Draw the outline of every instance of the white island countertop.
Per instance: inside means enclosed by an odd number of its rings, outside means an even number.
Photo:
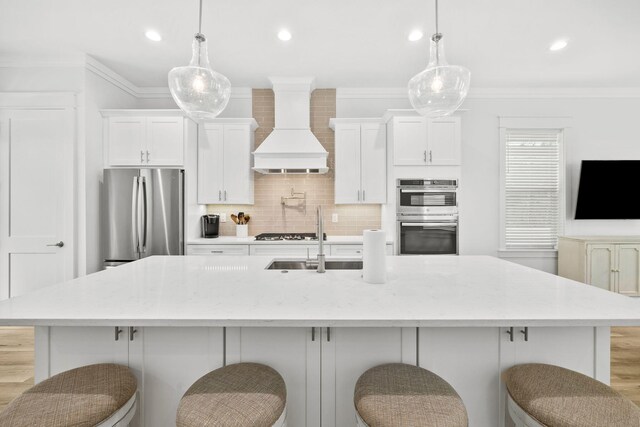
[[[450,256],[388,257],[388,282],[382,285],[364,283],[358,270],[327,271],[324,275],[311,271],[281,271],[265,269],[272,257],[184,256],[180,257],[152,257],[53,286],[22,296],[0,302],[0,325],[82,326],[346,326],[591,326],[640,325],[640,301],[489,256]]]

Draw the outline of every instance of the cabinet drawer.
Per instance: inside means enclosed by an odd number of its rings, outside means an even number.
[[[187,255],[249,255],[249,245],[187,245]]]
[[[363,245],[359,245],[332,245],[331,248],[331,252],[330,252],[332,256],[350,256],[361,257],[362,255]]]
[[[285,256],[306,258],[308,254],[311,258],[318,255],[318,249],[317,245],[287,245],[275,244],[273,245],[251,245],[250,250],[250,255],[255,256]],[[324,252],[329,253],[329,247],[326,247]]]

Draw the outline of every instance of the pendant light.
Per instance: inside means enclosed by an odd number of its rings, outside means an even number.
[[[410,101],[415,110],[420,114],[427,117],[437,117],[446,116],[454,112],[460,107],[468,93],[470,81],[470,72],[466,67],[451,65],[446,62],[442,40],[443,36],[438,30],[438,0],[435,0],[436,33],[432,37],[430,43],[430,59],[426,69],[414,76],[408,83],[408,92]]]
[[[171,95],[177,104],[187,115],[195,120],[201,120],[215,118],[226,108],[230,97],[231,89],[231,82],[223,75],[211,69],[208,57],[206,37],[202,34],[202,0],[199,1],[199,28],[192,45],[192,57],[188,66],[175,67],[168,73],[168,82]]]

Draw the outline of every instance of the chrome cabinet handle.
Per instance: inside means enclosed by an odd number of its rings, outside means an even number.
[[[59,242],[52,244],[47,244],[46,246],[50,247],[55,246],[60,248],[64,246],[64,242],[63,241],[59,241]]]
[[[118,341],[119,339],[120,334],[123,332],[121,328],[119,327],[115,327],[115,341]]]
[[[524,341],[528,341],[529,337],[529,334],[528,327],[525,327],[524,329],[520,331],[524,336]]]
[[[138,330],[133,327],[129,327],[129,340],[132,341],[134,340],[134,335],[138,332],[136,331]]]
[[[429,163],[432,163],[432,150],[429,150]]]
[[[224,201],[227,201],[227,192],[228,191],[224,190]]]
[[[222,199],[222,192],[223,191],[219,190],[219,201],[223,200]]]
[[[144,153],[142,149],[140,152],[140,163],[143,163],[144,161]]]
[[[365,191],[366,190],[362,190],[362,201],[365,201],[366,200]]]
[[[331,328],[329,327],[327,327],[327,342],[330,342],[331,340]]]
[[[315,341],[315,329],[317,328],[313,327],[311,329],[311,340],[314,341]]]
[[[221,254],[224,252],[221,250],[211,250],[210,253]]]
[[[150,160],[150,153],[147,149],[146,154],[146,160],[148,164]]]
[[[513,327],[509,327],[506,332],[509,336],[509,341],[512,342],[514,341],[514,329]]]
[[[357,200],[360,201],[360,190],[357,190]]]
[[[424,154],[424,162],[427,163],[427,152],[425,149]]]

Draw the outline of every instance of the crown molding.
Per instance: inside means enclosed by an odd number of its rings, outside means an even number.
[[[467,98],[472,99],[514,99],[521,98],[525,99],[538,98],[551,99],[574,98],[640,98],[640,87],[597,87],[591,88],[582,87],[578,88],[471,88]],[[336,88],[336,99],[407,99],[407,88]]]
[[[136,85],[91,56],[82,54],[70,56],[62,59],[40,60],[33,60],[24,58],[12,57],[0,57],[0,68],[34,68],[57,67],[82,67],[124,91],[137,98],[142,99],[151,99],[172,98],[168,87],[141,87]],[[252,88],[244,87],[232,87],[231,94],[231,99],[251,99],[252,95]]]

